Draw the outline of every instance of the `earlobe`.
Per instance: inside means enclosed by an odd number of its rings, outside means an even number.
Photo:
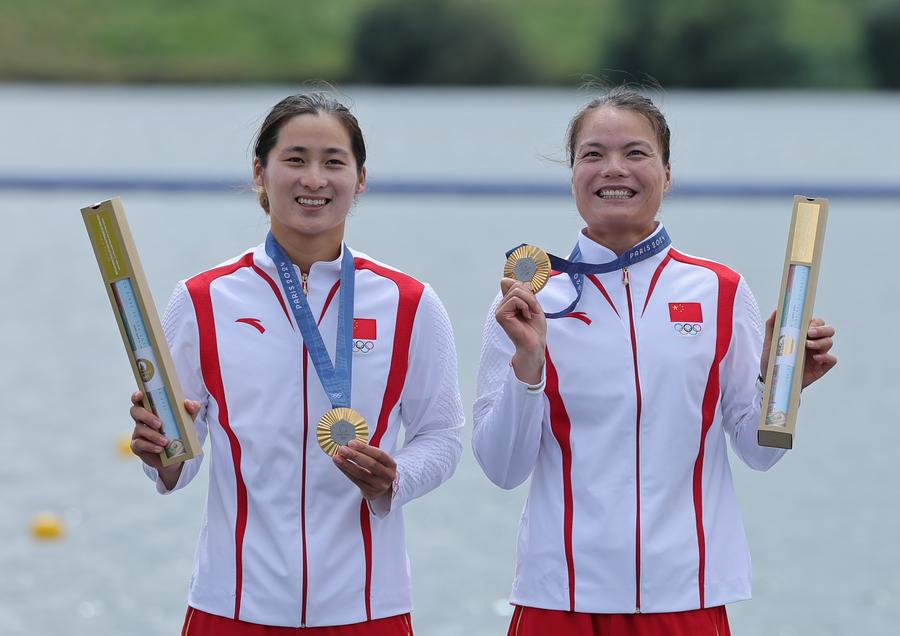
[[[356,189],[356,193],[357,195],[365,192],[366,178],[366,170],[364,166],[359,174],[358,181]]]
[[[263,179],[263,167],[258,159],[254,159],[253,166],[253,178],[254,184],[259,188],[264,188]]]

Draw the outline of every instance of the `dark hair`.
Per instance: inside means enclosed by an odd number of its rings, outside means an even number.
[[[670,141],[671,133],[666,121],[665,117],[652,100],[644,95],[631,85],[624,85],[606,89],[604,94],[594,99],[581,109],[571,120],[567,130],[567,149],[570,167],[574,167],[575,151],[575,144],[586,116],[591,112],[599,108],[608,107],[631,111],[641,114],[648,120],[655,132],[662,154],[663,165],[668,165],[670,157]]]
[[[323,113],[334,116],[349,134],[352,152],[357,164],[357,172],[361,174],[366,158],[366,148],[362,132],[358,122],[347,106],[325,92],[316,91],[292,95],[285,98],[273,106],[261,125],[254,142],[254,155],[262,167],[266,167],[268,155],[277,142],[278,134],[285,123],[295,116],[309,114],[316,115]],[[269,203],[265,191],[258,191],[258,197],[261,207],[268,213]]]

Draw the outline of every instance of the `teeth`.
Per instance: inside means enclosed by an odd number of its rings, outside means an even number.
[[[302,205],[311,206],[322,206],[326,204],[326,199],[316,199],[300,197],[296,200]]]
[[[635,194],[631,191],[626,189],[609,189],[605,190],[601,190],[598,195],[602,198],[609,198],[624,199],[631,198]]]

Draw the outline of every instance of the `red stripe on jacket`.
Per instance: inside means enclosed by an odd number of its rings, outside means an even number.
[[[415,317],[424,289],[424,284],[405,274],[362,258],[355,258],[355,266],[357,270],[368,270],[379,276],[389,279],[397,285],[399,297],[395,325],[391,363],[381,408],[375,430],[368,444],[378,447],[386,431],[390,414],[398,402],[404,386],[407,372],[412,331]],[[364,545],[365,567],[365,603],[367,620],[372,620],[371,609],[372,539],[370,514],[366,501],[362,500],[360,510],[360,522]]]
[[[614,304],[608,293],[596,275],[592,274],[588,274],[587,277],[595,286],[600,292],[613,310],[618,317],[619,313]]]
[[[254,263],[251,262],[251,266],[254,272],[256,272],[269,286],[278,300],[289,323],[291,322],[287,307],[283,298],[281,291],[273,279],[263,270]]]
[[[702,505],[702,479],[706,437],[714,419],[720,395],[720,381],[719,368],[730,345],[732,335],[734,302],[740,278],[739,274],[721,264],[684,255],[672,249],[670,253],[673,259],[679,262],[709,269],[718,277],[717,321],[715,353],[710,369],[702,403],[702,422],[698,454],[695,462],[693,476],[693,495],[698,546],[698,581],[700,608],[705,608],[705,574],[706,560]]]
[[[227,404],[219,359],[215,321],[210,292],[210,286],[218,278],[230,275],[243,268],[253,266],[253,253],[248,253],[234,263],[213,269],[189,279],[185,284],[193,303],[198,325],[200,363],[203,380],[210,395],[215,399],[219,409],[218,421],[229,441],[236,482],[235,559],[235,594],[234,619],[239,620],[242,591],[242,552],[243,540],[247,522],[247,491],[241,472],[241,448],[240,443],[230,425]]]
[[[644,305],[642,309],[641,316],[645,313],[647,307],[658,280],[662,272],[672,257],[671,250],[660,263],[657,267],[653,274],[649,285],[647,294]]]
[[[546,351],[546,383],[545,392],[549,401],[551,430],[560,447],[562,464],[562,476],[564,511],[564,545],[568,576],[569,598],[569,611],[575,611],[575,577],[573,547],[573,497],[571,472],[572,468],[572,455],[570,439],[571,423],[568,413],[559,391],[559,381],[557,371],[552,361],[548,347]]]

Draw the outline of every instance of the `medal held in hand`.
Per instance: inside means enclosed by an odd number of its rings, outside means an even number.
[[[542,289],[548,280],[551,269],[550,258],[546,252],[535,246],[524,244],[509,253],[503,272],[504,277],[527,283],[531,286],[532,292],[536,293]]]
[[[317,374],[333,408],[324,414],[317,427],[317,438],[323,451],[332,456],[343,446],[353,439],[368,442],[368,426],[362,415],[350,407],[351,383],[353,306],[354,302],[354,261],[349,249],[344,245],[341,267],[337,338],[334,365],[332,363],[301,286],[294,274],[293,266],[287,254],[270,232],[266,241],[266,251],[276,265],[279,280],[287,298]]]
[[[319,422],[316,433],[319,444],[323,451],[332,456],[336,453],[339,447],[347,445],[353,438],[365,442],[368,438],[368,425],[358,412],[349,408],[336,408],[327,412]]]

